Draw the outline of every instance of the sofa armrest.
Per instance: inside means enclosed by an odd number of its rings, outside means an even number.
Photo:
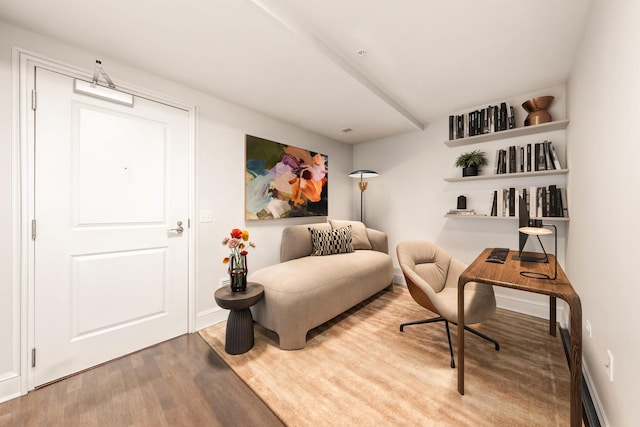
[[[388,238],[385,233],[375,229],[367,228],[367,234],[373,250],[374,250],[388,254]]]

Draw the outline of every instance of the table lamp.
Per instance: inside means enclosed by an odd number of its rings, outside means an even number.
[[[539,227],[519,227],[519,232],[529,235],[533,235],[537,237],[544,254],[544,262],[548,262],[548,256],[540,239],[540,235],[548,235],[554,233],[554,261],[555,259],[554,273],[553,278],[544,273],[529,271],[521,271],[520,274],[526,277],[547,280],[555,280],[557,277],[557,227],[552,224],[543,224]],[[551,230],[543,227],[553,227],[554,231]]]
[[[379,176],[379,174],[372,170],[360,169],[362,170],[356,170],[347,175],[352,178],[358,178],[361,180],[357,183],[361,191],[360,204],[360,221],[363,222],[363,198],[364,192],[367,188],[368,183],[363,179],[367,178],[371,178]]]

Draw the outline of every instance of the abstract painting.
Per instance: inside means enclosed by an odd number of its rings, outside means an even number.
[[[255,220],[328,215],[328,156],[316,152],[252,136],[246,134],[245,205],[245,220]]]

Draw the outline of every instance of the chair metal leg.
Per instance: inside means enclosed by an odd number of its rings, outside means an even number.
[[[444,321],[445,325],[450,353],[450,362],[451,368],[455,368],[455,364],[450,334],[449,323],[447,320],[442,317],[433,318],[422,320],[404,323],[400,325],[400,331],[403,332],[405,326],[406,326],[431,323]]]
[[[450,335],[449,322],[445,320],[445,324],[447,335],[450,353],[450,364],[451,368],[455,368],[455,364],[452,346],[451,339]]]
[[[403,332],[405,326],[433,323],[443,321],[445,324],[450,353],[450,364],[451,368],[455,368],[455,363],[450,333],[449,322],[457,326],[457,323],[448,321],[442,317],[437,317],[428,319],[404,323],[400,325],[400,331]],[[480,332],[470,327],[466,326],[465,325],[464,329],[494,344],[496,351],[499,351],[500,347],[499,343],[495,340]]]
[[[467,326],[464,326],[464,329],[488,341],[494,344],[496,352],[497,351],[499,351],[500,347],[499,343],[495,340],[480,332]]]
[[[433,318],[422,320],[404,323],[400,325],[400,331],[403,332],[405,326],[415,325],[420,324],[424,324],[442,321],[447,321],[442,317],[436,317],[438,318]]]
[[[400,325],[400,331],[403,332],[405,326],[432,323],[437,322],[444,321],[447,335],[450,353],[450,364],[451,368],[455,368],[455,363],[452,345],[451,341],[449,323],[457,325],[457,323],[448,321],[442,317],[437,317],[428,319],[404,323]],[[496,351],[499,351],[500,347],[499,343],[495,340],[480,332],[470,327],[466,326],[465,325],[464,329],[494,344]]]

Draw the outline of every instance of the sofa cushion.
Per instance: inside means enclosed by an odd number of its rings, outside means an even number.
[[[312,255],[319,256],[353,252],[351,232],[351,225],[337,229],[329,230],[319,230],[309,227],[313,247],[313,251]]]
[[[368,235],[367,230],[365,224],[359,221],[337,220],[330,219],[329,221],[333,229],[338,229],[350,225],[352,226],[351,232],[353,248],[355,250],[371,250],[372,248]]]
[[[331,225],[326,222],[324,223],[304,224],[285,227],[282,233],[281,249],[280,256],[280,261],[283,262],[312,255],[313,247],[309,230],[310,227],[319,230],[331,230]]]

